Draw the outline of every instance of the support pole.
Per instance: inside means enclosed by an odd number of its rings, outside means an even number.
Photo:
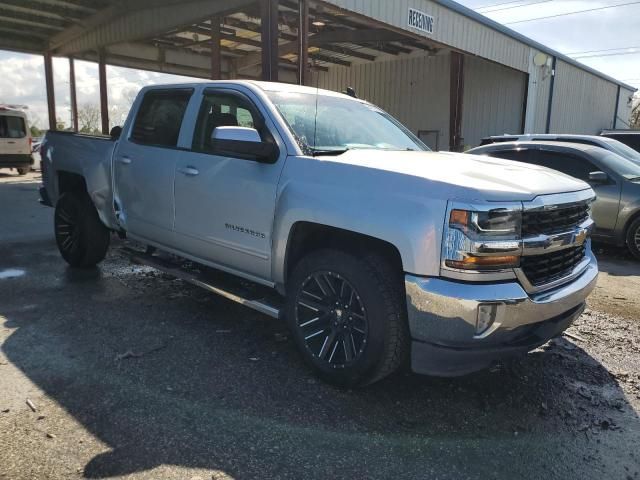
[[[99,86],[100,100],[101,118],[102,132],[105,136],[109,134],[109,119],[108,106],[107,85],[106,70],[105,55],[103,49],[99,53]]]
[[[457,52],[451,52],[451,58],[450,81],[450,138],[449,145],[450,151],[460,152],[463,148],[462,127],[463,106],[464,86],[464,55]]]
[[[278,18],[279,0],[261,0],[260,4],[261,8],[261,30],[262,64],[262,79],[266,81],[278,81],[278,64],[279,60],[278,43]]]
[[[70,97],[70,104],[72,119],[72,127],[75,132],[79,132],[78,115],[77,99],[76,88],[76,82],[74,60],[72,57],[69,57],[69,75]]]
[[[44,55],[44,63],[45,79],[47,102],[48,111],[49,129],[53,131],[57,130],[57,124],[55,104],[55,97],[53,77],[53,69],[51,53],[47,52]]]
[[[549,96],[548,103],[546,124],[545,129],[545,133],[549,134],[551,131],[551,126],[553,106],[553,102],[555,86],[555,81],[557,62],[557,57],[554,56],[553,59],[551,75],[549,91]]]
[[[308,52],[309,24],[309,4],[308,0],[299,0],[299,20],[298,31],[299,51],[298,53],[299,85],[307,85],[309,81]]]
[[[211,18],[211,37],[210,41],[211,47],[211,79],[216,80],[221,79],[221,48],[220,44],[221,36],[220,27],[221,21],[219,16],[215,16]]]

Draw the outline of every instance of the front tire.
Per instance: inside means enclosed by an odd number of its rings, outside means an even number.
[[[110,240],[110,232],[102,223],[92,202],[86,193],[72,192],[66,192],[61,195],[57,202],[54,217],[55,238],[60,254],[69,265],[76,268],[92,268],[105,258]]]
[[[20,167],[22,168],[17,168],[17,171],[20,176],[22,176],[27,175],[30,171],[31,170],[30,167],[23,167],[25,168]]]
[[[305,257],[296,265],[288,282],[286,314],[294,338],[305,360],[321,379],[329,383],[344,387],[362,386],[376,382],[395,371],[405,359],[409,348],[409,337],[399,273],[392,269],[386,261],[377,255],[361,258],[338,250],[320,250]]]
[[[632,222],[627,231],[627,246],[632,255],[638,260],[640,260],[640,216]]]

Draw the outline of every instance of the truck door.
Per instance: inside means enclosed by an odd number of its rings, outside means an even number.
[[[193,91],[192,89],[174,89],[160,90],[154,89],[148,91],[143,98],[132,125],[127,127],[129,131],[122,136],[114,157],[114,169],[116,212],[119,221],[129,234],[164,245],[173,245],[174,185],[174,175],[178,155],[177,144],[185,111]]]
[[[280,148],[280,155],[276,163],[268,164],[233,156],[222,156],[211,153],[211,137],[215,129],[222,126],[236,126],[256,128],[263,140],[269,136],[278,143],[279,138],[275,128],[248,96],[236,90],[213,88],[204,91],[195,126],[191,151],[180,151],[175,177],[175,233],[182,250],[218,266],[263,279],[270,279],[271,236],[277,188],[285,157],[284,148]]]

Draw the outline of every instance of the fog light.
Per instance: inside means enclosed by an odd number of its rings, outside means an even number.
[[[476,330],[476,335],[482,334],[484,332],[489,329],[494,322],[496,318],[497,314],[498,304],[479,304],[477,313]]]

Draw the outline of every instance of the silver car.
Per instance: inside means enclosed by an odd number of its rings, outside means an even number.
[[[505,142],[548,141],[589,145],[599,147],[617,154],[640,165],[640,152],[616,139],[603,136],[572,134],[523,134],[519,135],[504,135],[487,137],[483,139],[481,145],[486,145]]]
[[[620,246],[626,246],[635,257],[640,260],[640,164],[636,163],[608,150],[594,146],[575,143],[540,141],[527,141],[525,142],[500,142],[471,149],[467,153],[513,160],[552,168],[568,175],[588,182],[596,193],[597,197],[592,207],[596,228],[592,238]]]

